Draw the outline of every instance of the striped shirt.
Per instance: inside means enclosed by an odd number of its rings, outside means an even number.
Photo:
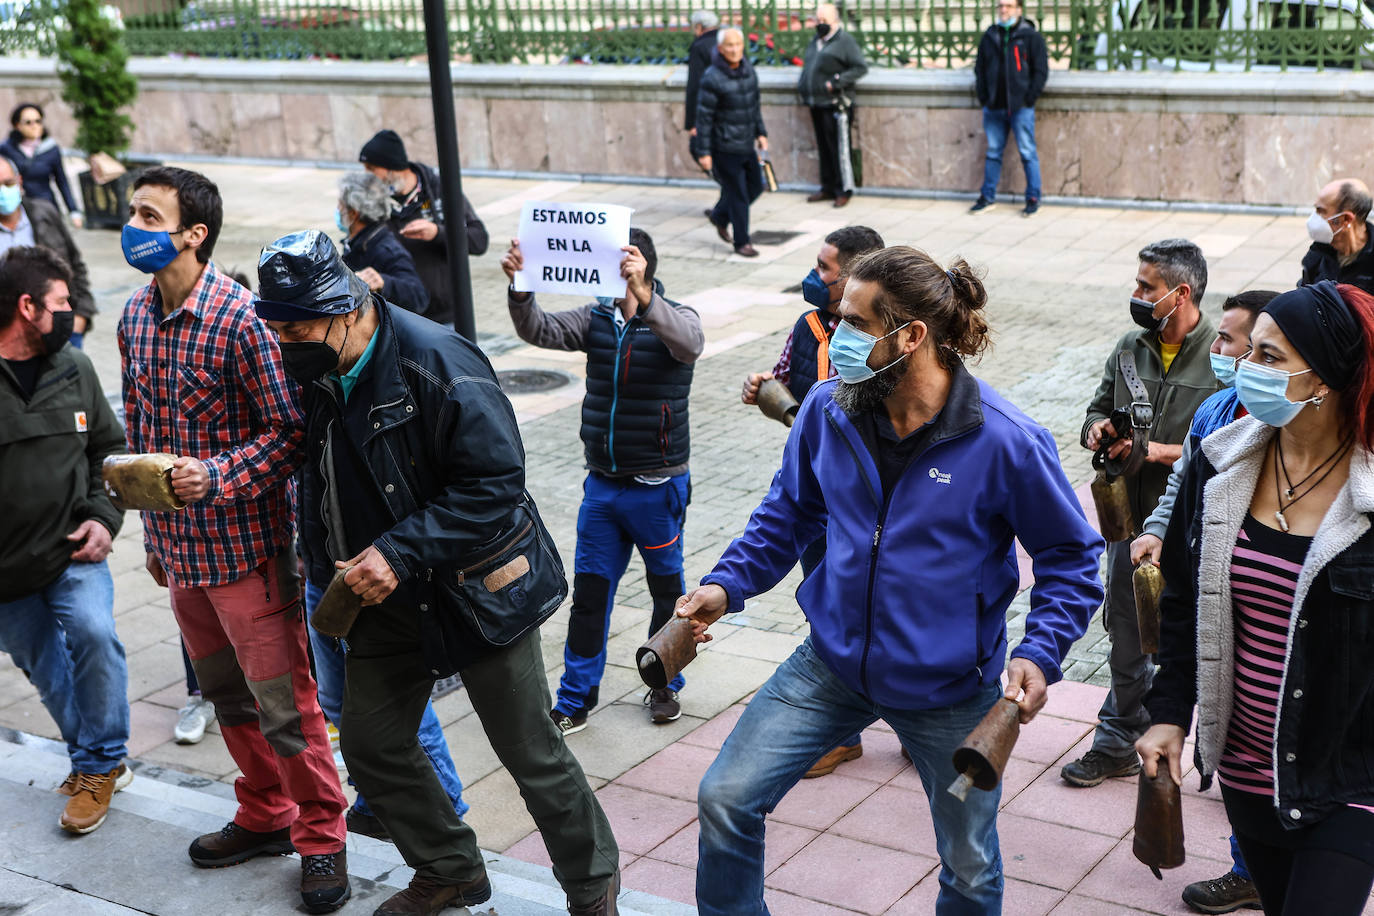
[[[132,294],[117,327],[129,451],[164,452],[201,459],[209,475],[209,491],[205,499],[177,512],[144,512],[145,549],[156,555],[170,578],[182,587],[211,587],[231,583],[294,543],[294,473],[300,462],[303,427],[297,387],[284,377],[276,338],[254,314],[251,293],[208,264],[183,304],[164,317],[156,280]]]
[[[1247,514],[1237,539],[1231,567],[1231,586],[1234,606],[1235,696],[1226,744],[1217,768],[1220,781],[1231,789],[1272,797],[1275,790],[1272,756],[1275,739],[1276,715],[1298,576],[1312,539],[1284,533],[1266,526]]]

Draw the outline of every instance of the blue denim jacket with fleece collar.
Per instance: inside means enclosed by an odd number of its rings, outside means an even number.
[[[703,584],[716,583],[728,592],[730,612],[740,612],[746,599],[774,587],[795,564],[803,549],[823,533],[827,539],[824,563],[798,587],[796,598],[810,624],[814,651],[845,684],[881,705],[907,710],[946,707],[997,681],[1005,663],[1007,647],[1005,614],[1020,585],[1013,539],[1018,538],[1033,560],[1035,578],[1024,638],[1011,654],[1035,662],[1051,684],[1062,678],[1060,663],[1104,598],[1098,575],[1103,541],[1089,523],[1061,468],[1057,447],[1049,433],[960,366],[955,367],[950,394],[925,448],[917,454],[885,498],[876,463],[854,423],[832,399],[836,380],[815,385],[801,407],[770,490]]]

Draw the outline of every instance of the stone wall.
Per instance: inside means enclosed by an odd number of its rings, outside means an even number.
[[[1044,192],[1047,196],[1260,205],[1305,206],[1329,177],[1348,174],[1374,179],[1374,79],[1362,73],[1249,74],[1061,71],[1053,74],[1036,113]],[[171,157],[188,155],[352,163],[362,143],[381,125],[397,129],[417,161],[434,161],[427,68],[422,65],[141,59],[132,64],[142,89],[134,108],[134,153]],[[688,156],[681,126],[685,67],[454,66],[454,103],[466,169],[596,176],[701,178]],[[860,85],[858,131],[867,187],[942,192],[972,192],[981,181],[984,142],[969,71],[874,70]],[[784,184],[811,185],[817,174],[809,114],[794,101],[795,68],[760,71],[765,113],[777,175]],[[0,111],[25,98],[50,107],[49,124],[60,141],[69,143],[75,133],[50,61],[0,58]],[[1019,190],[1024,183],[1013,145],[1008,146],[1002,187]]]

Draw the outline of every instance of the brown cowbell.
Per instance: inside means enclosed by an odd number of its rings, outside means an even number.
[[[172,466],[179,456],[165,453],[112,455],[105,458],[102,467],[102,478],[106,492],[117,510],[174,511],[184,508],[186,503],[176,496],[171,483]]]
[[[1160,599],[1164,583],[1160,570],[1147,558],[1136,569],[1133,575],[1133,584],[1137,615],[1137,621],[1142,654],[1156,654],[1159,650],[1160,626]]]
[[[775,379],[767,379],[761,383],[756,398],[757,404],[765,416],[778,421],[790,428],[794,422],[800,405],[787,387]]]
[[[636,660],[641,680],[652,689],[664,689],[697,655],[697,644],[693,637],[691,619],[674,616],[656,632],[636,651]]]
[[[998,785],[1019,734],[1019,720],[1020,708],[1014,700],[1002,696],[953,754],[953,766],[961,774],[947,790],[961,801],[966,799],[969,789],[975,787],[988,792]]]
[[[343,580],[349,569],[337,569],[311,616],[310,623],[319,632],[327,636],[338,638],[346,638],[361,610],[361,599]]]
[[[1091,485],[1091,491],[1097,512],[1100,533],[1107,542],[1119,542],[1131,539],[1134,533],[1134,522],[1124,477],[1110,475],[1105,471],[1099,471]]]
[[[1180,789],[1170,775],[1167,762],[1162,758],[1157,761],[1156,777],[1149,778],[1142,767],[1139,777],[1133,853],[1138,860],[1150,867],[1156,878],[1161,879],[1160,869],[1169,869],[1181,866],[1185,861],[1184,837]]]

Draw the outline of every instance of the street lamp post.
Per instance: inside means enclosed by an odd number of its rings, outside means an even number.
[[[454,326],[458,333],[475,343],[476,335],[461,179],[461,172],[450,68],[451,61],[445,0],[423,0],[423,9],[438,161],[450,281],[454,294]]]

